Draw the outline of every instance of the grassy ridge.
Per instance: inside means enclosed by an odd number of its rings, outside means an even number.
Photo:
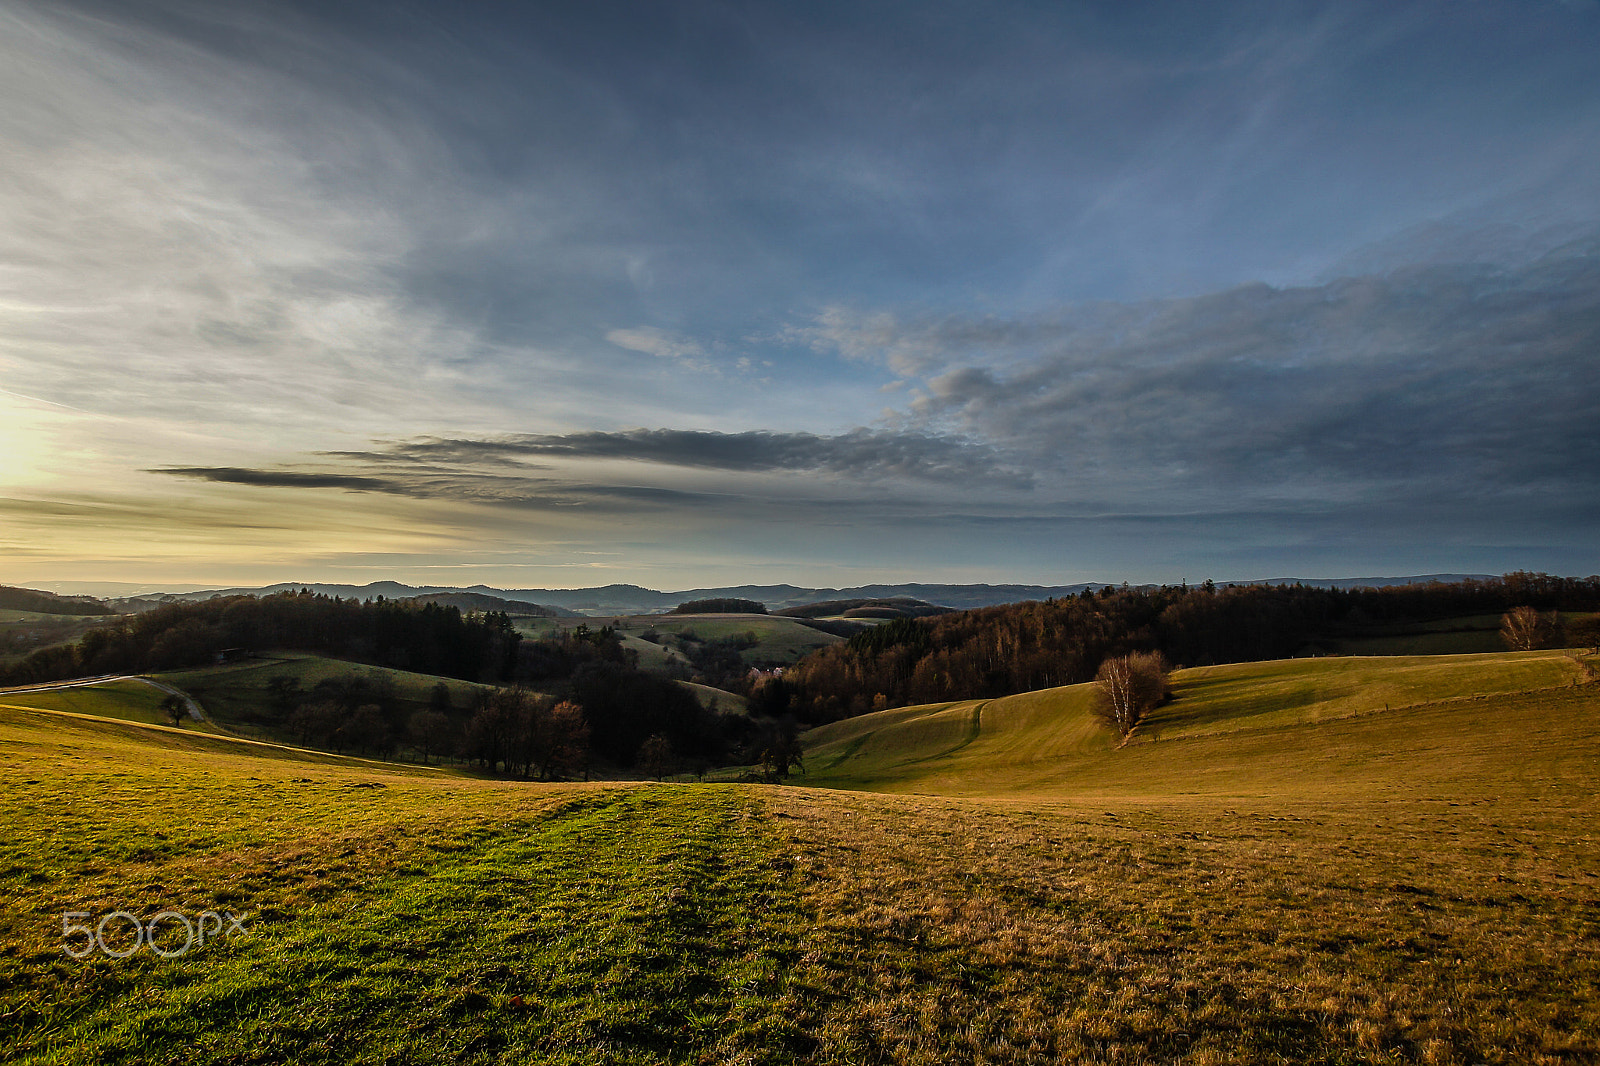
[[[1565,691],[1585,678],[1583,667],[1563,653],[1535,652],[1464,656],[1307,659],[1190,669],[1173,674],[1174,700],[1153,712],[1125,745],[1092,714],[1093,685],[1079,685],[983,701],[895,709],[833,723],[807,733],[808,783],[839,787],[977,795],[1049,790],[1158,792],[1257,788],[1273,775],[1294,775],[1308,762],[1323,768],[1309,776],[1337,788],[1363,760],[1413,750],[1413,737],[1438,735],[1464,759],[1483,736],[1498,737],[1513,764],[1521,738],[1541,724],[1545,696],[1525,697],[1525,691]],[[1568,709],[1558,725],[1582,746],[1588,725],[1581,712]],[[1480,698],[1503,700],[1489,709],[1475,705]],[[1372,716],[1350,725],[1340,720]]]

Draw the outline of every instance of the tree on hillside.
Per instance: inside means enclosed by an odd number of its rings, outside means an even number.
[[[163,713],[169,720],[172,726],[176,727],[181,726],[186,715],[187,711],[183,698],[174,694],[169,694],[162,701],[160,706]]]
[[[677,760],[670,741],[657,733],[648,738],[641,746],[636,758],[638,769],[648,777],[660,780],[674,772]]]
[[[287,719],[286,725],[300,744],[334,747],[336,751],[342,751],[343,745],[342,727],[346,711],[340,704],[330,699],[300,705]]]
[[[536,763],[541,779],[554,780],[571,777],[588,766],[590,730],[581,707],[572,701],[561,701],[552,707],[541,708],[537,721]]]
[[[269,700],[280,716],[288,716],[300,704],[302,696],[302,681],[300,677],[291,675],[278,675],[268,680],[266,687]]]
[[[804,773],[803,750],[796,722],[791,717],[780,720],[765,722],[749,743],[748,750],[751,760],[760,766],[765,779],[772,782],[780,782],[788,777],[792,767],[797,767]]]
[[[408,720],[407,733],[413,745],[418,749],[425,765],[429,762],[430,753],[446,753],[454,732],[453,723],[447,715],[435,709],[415,711]]]
[[[349,715],[344,724],[345,740],[363,754],[371,753],[386,757],[393,752],[393,741],[381,708],[378,704],[364,704],[359,706]]]
[[[1101,665],[1096,676],[1096,713],[1116,728],[1121,736],[1126,737],[1145,714],[1159,703],[1166,693],[1167,666],[1161,655],[1155,652],[1138,652],[1106,659]]]
[[[1575,622],[1567,627],[1567,636],[1576,646],[1587,647],[1595,654],[1600,654],[1600,617],[1590,617]]]
[[[1553,639],[1559,627],[1559,615],[1553,611],[1545,615],[1530,606],[1519,606],[1513,608],[1502,616],[1500,634],[1503,641],[1510,650],[1526,651],[1543,647]]]

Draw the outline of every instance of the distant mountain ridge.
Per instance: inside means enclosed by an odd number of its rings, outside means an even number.
[[[465,588],[438,586],[413,587],[394,581],[379,581],[364,585],[336,584],[316,582],[284,582],[262,587],[151,594],[107,600],[124,611],[146,609],[165,602],[196,601],[224,595],[266,595],[303,589],[347,599],[418,599],[455,605],[465,610],[502,610],[515,614],[602,617],[608,615],[663,613],[688,600],[741,598],[760,601],[773,611],[836,600],[910,598],[960,610],[1077,595],[1085,590],[1112,587],[1108,581],[1053,586],[1018,584],[875,584],[851,588],[803,588],[791,585],[747,585],[664,592],[626,583],[583,589],[498,589],[479,584]],[[1499,575],[1463,574],[1437,574],[1405,577],[1277,578],[1215,582],[1220,585],[1301,584],[1312,587],[1335,588],[1375,587],[1493,579]]]

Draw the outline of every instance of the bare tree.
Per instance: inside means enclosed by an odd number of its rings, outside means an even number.
[[[534,756],[541,779],[552,780],[570,776],[588,764],[590,731],[580,706],[572,701],[562,701],[551,706],[546,703],[538,704],[530,724],[534,742]]]
[[[670,743],[665,737],[658,734],[650,737],[644,742],[639,750],[636,760],[638,767],[646,776],[661,780],[674,771],[676,762],[676,756]]]
[[[453,724],[448,716],[435,709],[415,711],[408,720],[408,735],[420,753],[425,765],[429,763],[430,753],[444,753],[453,734]]]
[[[1576,646],[1589,648],[1592,654],[1600,655],[1600,617],[1593,616],[1576,621],[1565,628],[1569,639]]]
[[[1168,667],[1158,652],[1137,652],[1108,659],[1101,664],[1096,676],[1097,696],[1096,713],[1116,728],[1121,736],[1126,737],[1145,714],[1159,703],[1165,694]]]
[[[1543,647],[1552,640],[1559,628],[1559,614],[1554,611],[1542,614],[1530,606],[1518,606],[1502,615],[1500,634],[1503,641],[1510,650],[1526,651]]]

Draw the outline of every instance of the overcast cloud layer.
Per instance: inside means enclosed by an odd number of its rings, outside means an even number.
[[[1114,5],[780,4],[406,5],[0,3],[0,559],[0,582],[378,578],[530,586],[626,580],[677,588],[756,579],[830,585],[876,579],[1052,581],[1543,569],[1586,574],[1600,569],[1600,384],[1600,7],[1578,3]]]

